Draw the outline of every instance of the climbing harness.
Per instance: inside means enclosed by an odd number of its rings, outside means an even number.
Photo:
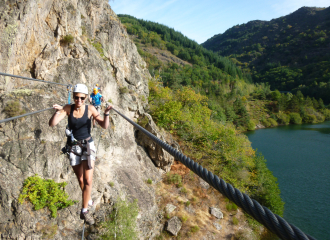
[[[71,143],[71,138],[67,143],[66,149],[70,152],[78,156],[82,157],[83,153],[87,155],[88,169],[92,169],[92,161],[91,156],[95,156],[96,155],[94,150],[91,149],[90,143],[93,142],[92,136],[82,140],[78,140],[80,141],[74,139],[73,143],[72,141]],[[73,146],[79,146],[81,149],[81,154],[80,154],[75,151],[74,152]]]

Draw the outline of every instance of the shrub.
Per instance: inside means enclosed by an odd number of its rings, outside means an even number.
[[[240,230],[236,232],[233,239],[236,240],[249,240],[250,238],[246,231],[247,230]]]
[[[277,179],[267,167],[266,165],[266,161],[262,155],[256,152],[254,160],[255,162],[255,169],[252,171],[255,171],[257,175],[257,182],[258,182],[257,186],[251,193],[251,197],[258,201],[261,204],[265,206],[278,215],[283,216],[284,204],[280,196],[280,190],[278,186]]]
[[[185,202],[185,204],[187,207],[190,206],[191,202],[190,201],[186,201],[188,202]]]
[[[148,179],[147,182],[148,184],[152,184],[152,180],[150,179]]]
[[[114,186],[114,182],[109,182],[109,184],[112,188]]]
[[[290,122],[294,124],[301,124],[302,122],[302,118],[301,118],[299,113],[298,113],[292,112],[294,113],[290,113]]]
[[[233,203],[227,203],[226,205],[226,209],[229,211],[236,211],[237,209],[237,205]]]
[[[115,235],[117,240],[132,239],[138,239],[138,235],[136,231],[137,226],[136,221],[138,214],[138,207],[136,198],[132,203],[122,200],[119,196],[114,206],[114,208],[110,216],[110,219],[102,224],[102,226],[105,231],[103,235],[101,235],[101,239],[115,239]]]
[[[239,221],[235,216],[234,218],[233,216],[232,221],[234,225],[238,225]]]
[[[286,114],[282,112],[280,112],[277,114],[278,120],[278,122],[281,124],[285,124],[285,125],[289,124],[290,120],[290,117]]]
[[[303,119],[304,122],[307,123],[316,123],[317,121],[317,119],[315,115],[311,114],[306,114]]]
[[[166,175],[166,180],[168,184],[178,184],[182,183],[182,179],[181,175],[177,174],[173,174],[169,172]]]
[[[330,110],[328,109],[324,109],[323,108],[322,113],[327,121],[328,120],[330,119]]]
[[[11,101],[7,103],[5,108],[4,109],[5,113],[9,116],[7,117],[12,117],[24,114],[25,112],[25,110],[22,110],[20,106],[20,102],[18,101]]]
[[[278,124],[276,120],[272,118],[269,118],[267,119],[270,124],[270,126],[274,127],[278,125]]]
[[[34,205],[34,209],[37,210],[41,209],[47,206],[51,212],[51,216],[55,218],[57,214],[57,210],[67,207],[72,205],[78,201],[67,200],[68,195],[63,188],[68,184],[65,182],[57,183],[53,180],[48,180],[40,178],[37,174],[27,178],[24,182],[22,193],[20,195],[18,200],[22,204],[26,198]]]
[[[82,35],[86,35],[87,33],[87,31],[86,26],[83,26],[81,27],[82,31]]]
[[[147,116],[143,116],[143,117],[138,118],[138,124],[144,128],[145,128],[145,127],[149,122],[149,120]]]
[[[255,123],[251,120],[250,119],[247,125],[247,129],[251,131],[251,130],[255,130]]]
[[[268,120],[268,119],[263,118],[261,121],[262,124],[266,127],[270,127],[271,125],[271,124]]]
[[[183,223],[187,221],[188,220],[188,216],[183,215],[181,218],[181,220]]]
[[[183,187],[181,189],[181,193],[186,194],[187,193],[187,189]],[[189,202],[189,204],[190,204],[190,203]]]
[[[103,48],[101,43],[99,42],[95,42],[97,43],[92,43],[92,44],[96,50],[101,54],[99,55],[103,58],[104,56],[105,58]]]
[[[69,44],[74,42],[74,37],[70,34],[65,36],[64,35],[63,41],[64,43],[68,43]]]
[[[317,122],[323,122],[325,120],[325,116],[322,114],[318,112],[315,112],[315,117],[316,115]]]
[[[130,92],[129,91],[127,87],[123,87],[119,89],[120,93],[123,94]]]
[[[192,226],[191,228],[191,232],[194,233],[198,231],[199,231],[199,227],[195,225],[196,226]]]

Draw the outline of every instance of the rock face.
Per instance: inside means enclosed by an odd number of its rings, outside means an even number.
[[[91,88],[97,83],[103,87],[102,94],[113,106],[131,119],[136,120],[145,114],[144,109],[147,103],[149,74],[146,65],[137,52],[135,45],[129,40],[126,31],[109,5],[107,0],[46,0],[42,1],[30,0],[6,0],[0,2],[0,72],[41,79],[66,84],[84,83]],[[48,127],[48,121],[54,111],[47,111],[0,125],[0,234],[2,239],[81,239],[82,222],[79,218],[80,203],[59,211],[57,219],[52,219],[48,210],[33,211],[30,203],[18,204],[18,199],[23,183],[26,178],[35,174],[47,179],[53,179],[57,182],[67,181],[66,189],[71,199],[81,201],[81,193],[75,176],[66,157],[59,151],[65,144],[64,131],[67,120],[63,120],[59,125],[53,128]],[[157,166],[167,170],[173,161],[167,153],[161,151],[151,143],[138,145],[136,135],[133,127],[113,111],[110,116],[111,126],[106,130],[94,129],[92,133],[98,152],[98,158],[95,166],[92,197],[96,205],[95,217],[100,215],[99,211],[108,213],[108,206],[120,193],[130,199],[137,198],[140,209],[138,225],[141,238],[152,238],[161,227],[158,223],[154,191],[144,180],[151,178],[154,182],[159,181],[162,172]],[[67,87],[0,76],[0,106],[2,110],[0,114],[1,119],[7,118],[9,113],[4,110],[12,101],[18,101],[22,111],[29,112],[51,107],[54,103],[65,104],[68,100]],[[149,141],[138,135],[139,141],[145,143]],[[149,115],[148,120],[150,125],[155,126]],[[155,128],[152,132],[161,137]]]
[[[174,157],[168,153],[159,146],[149,138],[145,137],[146,136],[138,131],[137,132],[137,138],[140,144],[145,147],[156,166],[162,169],[166,172],[170,171],[172,165],[174,161]],[[142,119],[141,121],[144,128],[156,136],[160,139],[165,142],[168,142],[168,144],[177,149],[178,149],[174,141],[170,139],[166,141],[165,136],[162,135],[159,130],[155,123],[153,121],[150,115],[146,113],[144,113],[141,118]]]

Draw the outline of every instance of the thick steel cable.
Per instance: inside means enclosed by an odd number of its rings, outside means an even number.
[[[37,81],[45,83],[60,85],[67,86],[69,85],[67,84],[58,83],[54,82],[48,81],[37,79],[26,77],[15,75],[4,73],[0,72],[0,75],[12,77],[24,79],[26,80]]]
[[[169,145],[165,143],[145,129],[116,110],[117,109],[111,108],[117,113],[129,122],[136,128],[142,132],[182,163],[226,197],[232,201],[255,219],[262,224],[279,237],[284,240],[314,240],[316,239],[302,232],[300,229],[289,223],[281,217],[273,213],[267,208],[258,203],[257,201],[252,199],[247,195],[241,192],[230,184],[226,183],[225,181],[203,167],[178,151]]]
[[[20,118],[31,115],[42,112],[49,110],[54,109],[52,106],[51,108],[47,108],[47,109],[40,110],[33,112],[32,112],[25,114],[9,118],[1,120],[0,119],[0,123],[2,123],[14,120]]]

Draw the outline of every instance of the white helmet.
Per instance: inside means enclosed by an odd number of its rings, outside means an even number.
[[[74,86],[73,93],[82,93],[88,95],[88,89],[86,85],[82,84],[77,84]]]

